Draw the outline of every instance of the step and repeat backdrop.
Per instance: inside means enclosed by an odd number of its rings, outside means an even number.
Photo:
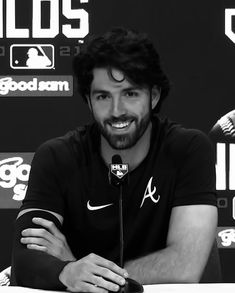
[[[13,224],[19,207],[27,189],[31,161],[35,151],[40,144],[50,138],[62,135],[71,129],[91,121],[91,117],[88,109],[77,92],[72,70],[72,59],[78,54],[89,36],[105,32],[112,27],[119,26],[137,29],[147,33],[154,42],[161,56],[163,68],[171,80],[172,87],[168,98],[165,102],[161,115],[166,116],[188,127],[200,129],[206,133],[210,133],[215,149],[216,159],[216,186],[218,193],[219,223],[217,234],[217,243],[220,253],[224,282],[235,282],[235,275],[233,267],[235,260],[235,137],[234,120],[235,98],[235,61],[235,1],[190,1],[184,0],[175,1],[135,0],[0,0],[0,229],[1,233],[0,250],[0,271],[10,264]]]

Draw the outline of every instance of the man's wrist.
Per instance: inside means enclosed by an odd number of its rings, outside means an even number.
[[[71,261],[66,264],[62,270],[59,275],[59,281],[67,288],[71,287],[71,279],[72,271],[71,267],[73,266],[74,261]]]

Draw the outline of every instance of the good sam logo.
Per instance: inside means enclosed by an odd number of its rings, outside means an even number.
[[[219,248],[235,248],[235,227],[218,227],[217,230],[217,244]]]
[[[73,76],[23,76],[1,77],[0,75],[0,96],[8,97],[18,96],[22,96],[20,97],[27,96],[73,96]]]
[[[28,180],[31,167],[30,165],[33,157],[33,153],[15,153],[17,154],[7,153],[5,154],[1,153],[0,156],[1,160],[0,161],[0,208],[16,208],[20,206],[22,200],[24,199],[27,189]]]

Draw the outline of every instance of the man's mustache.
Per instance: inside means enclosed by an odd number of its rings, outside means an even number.
[[[132,116],[128,116],[124,115],[126,116],[114,117],[104,120],[104,124],[110,124],[123,122],[123,123],[127,121],[137,121],[137,118]]]

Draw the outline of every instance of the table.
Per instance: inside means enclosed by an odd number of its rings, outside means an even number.
[[[144,292],[147,293],[230,293],[235,292],[235,283],[218,283],[216,284],[164,284],[150,285],[144,286]]]
[[[166,284],[148,285],[144,286],[144,292],[147,293],[231,293],[229,292],[234,293],[235,291],[235,283],[220,283],[216,284]],[[14,287],[2,286],[4,287],[0,287],[0,293],[55,293],[61,293],[61,291],[51,291],[45,290],[33,289],[22,287]]]

